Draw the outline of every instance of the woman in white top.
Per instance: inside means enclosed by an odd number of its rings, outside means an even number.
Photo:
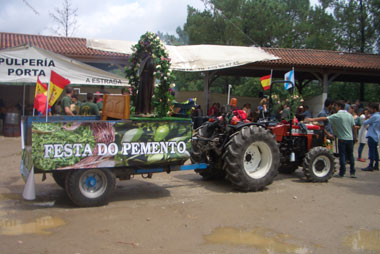
[[[366,133],[367,135],[367,129],[362,123],[359,130],[358,139],[359,144],[358,149],[358,156],[357,160],[363,162],[367,161],[361,157],[362,153],[364,147],[367,142]],[[365,122],[363,121],[370,118],[369,110],[367,108],[363,110],[363,114],[361,116],[360,114],[361,123]]]

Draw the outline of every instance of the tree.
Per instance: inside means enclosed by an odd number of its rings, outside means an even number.
[[[176,32],[178,36],[168,34],[168,33],[165,34],[159,31],[158,30],[157,34],[159,37],[165,44],[170,45],[178,46],[181,45],[186,45],[188,42],[188,37],[186,33],[181,27],[177,27]]]
[[[54,32],[58,35],[67,37],[72,36],[75,31],[77,28],[77,23],[78,9],[73,7],[70,1],[71,0],[63,0],[62,3],[62,8],[56,8],[54,9],[54,13],[49,13],[51,18],[53,19],[56,24],[56,27],[52,28]]]
[[[306,25],[307,27],[307,32],[305,44],[305,48],[314,49],[336,50],[338,48],[337,44],[336,27],[336,22],[333,15],[328,13],[323,6],[315,6],[310,10]]]
[[[369,53],[373,52],[373,46],[377,38],[375,36],[375,29],[373,25],[375,21],[373,15],[370,15],[371,3],[374,1],[364,0],[359,1],[355,0],[351,0],[347,1],[343,0],[337,0],[334,4],[334,14],[338,25],[337,28],[338,41],[339,49],[348,52],[364,52]]]

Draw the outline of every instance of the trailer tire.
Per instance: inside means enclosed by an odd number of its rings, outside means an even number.
[[[80,207],[88,207],[99,206],[108,204],[109,198],[111,194],[114,190],[116,185],[116,180],[115,176],[110,169],[103,169],[95,168],[93,169],[77,169],[70,172],[66,178],[66,192],[67,194],[74,204]]]
[[[335,163],[333,155],[329,150],[324,147],[314,147],[307,153],[304,160],[303,167],[304,174],[307,180],[311,182],[326,182],[334,175],[335,169]]]
[[[52,171],[52,176],[55,181],[57,184],[59,186],[64,189],[65,189],[65,185],[66,177],[68,172],[66,171],[54,171],[53,173]]]
[[[263,190],[267,185],[271,184],[278,173],[278,169],[280,160],[280,154],[278,146],[273,135],[266,129],[260,126],[246,126],[236,133],[227,144],[223,156],[224,163],[223,168],[226,172],[227,178],[235,188],[241,191],[256,191]]]

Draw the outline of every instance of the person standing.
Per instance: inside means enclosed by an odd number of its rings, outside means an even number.
[[[363,157],[362,159],[362,152],[367,141],[366,134],[367,136],[367,129],[363,124],[365,120],[369,119],[370,116],[369,111],[366,107],[363,111],[363,114],[360,115],[361,123],[361,124],[358,135],[358,140],[359,144],[358,149],[358,156],[357,160],[361,162],[365,162],[366,161]]]
[[[318,113],[317,117],[326,117],[330,116],[330,113],[333,106],[334,105],[332,100],[328,98],[327,98],[324,103],[324,108]],[[334,138],[333,131],[331,123],[327,120],[323,122],[325,136],[331,140],[335,139]]]
[[[99,111],[102,111],[103,103],[103,94],[102,94],[98,91],[95,93],[95,97],[94,102],[97,106]]]
[[[356,178],[353,151],[354,143],[354,139],[356,142],[356,132],[354,132],[355,125],[354,120],[352,115],[345,110],[345,101],[338,101],[333,104],[338,112],[327,117],[308,118],[304,119],[304,123],[315,121],[324,121],[328,120],[332,125],[335,134],[338,138],[339,158],[340,167],[339,172],[339,177],[344,177],[346,170],[346,160],[348,159],[350,163],[350,174],[351,178]]]
[[[100,93],[104,95],[105,94],[109,94],[109,92],[105,90],[105,86],[103,85],[101,85],[99,91]]]
[[[208,112],[208,116],[217,116],[217,108],[216,103],[213,103],[211,107],[209,108]]]
[[[307,105],[304,105],[303,109],[304,107],[304,110],[302,114],[301,112],[301,117],[306,118],[312,118],[312,114]]]
[[[80,110],[79,111],[79,115],[87,115],[85,116],[94,115],[99,116],[100,114],[97,106],[93,101],[94,98],[93,93],[87,93],[87,101],[81,104]]]
[[[366,171],[380,170],[379,169],[379,156],[377,148],[380,137],[380,119],[379,104],[375,103],[373,103],[369,105],[369,110],[372,115],[371,115],[370,119],[364,121],[363,125],[368,127],[367,135],[366,136],[368,140],[369,153],[369,157],[370,161],[368,167],[367,167],[361,170]]]
[[[266,98],[263,98],[260,102],[258,107],[257,110],[259,114],[259,120],[261,119],[265,120],[263,119],[268,119],[270,115],[269,107],[268,106],[268,102]]]
[[[62,109],[61,114],[63,115],[67,115],[74,116],[74,114],[71,109],[71,104],[73,104],[72,98],[73,92],[73,88],[68,86],[66,86],[65,89],[66,95],[62,98],[61,105]]]
[[[80,102],[78,98],[78,94],[77,93],[73,93],[71,98],[72,100],[72,105],[71,103],[70,108],[74,115],[77,115],[79,112],[80,106]]]

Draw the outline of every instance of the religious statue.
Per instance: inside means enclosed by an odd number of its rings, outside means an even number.
[[[151,54],[145,51],[142,55],[142,60],[140,66],[139,73],[140,79],[137,93],[135,101],[135,105],[136,109],[135,108],[136,115],[141,115],[148,116],[153,114],[154,109],[152,103],[152,98],[154,91],[155,78],[154,78],[153,74],[155,67]]]

